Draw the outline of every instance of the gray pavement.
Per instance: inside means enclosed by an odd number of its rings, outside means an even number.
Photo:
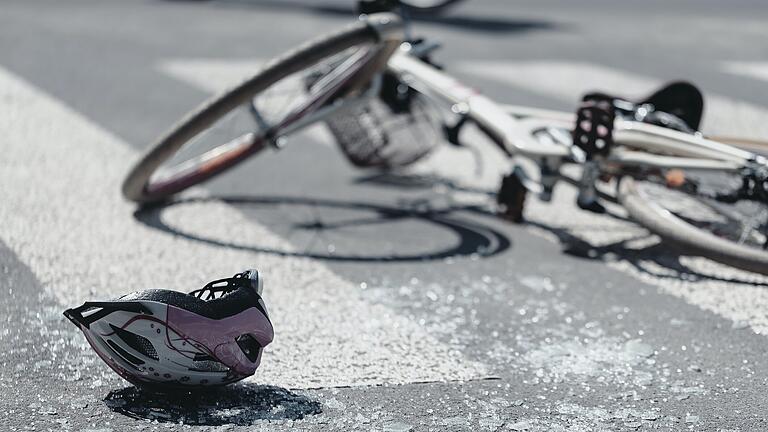
[[[166,208],[138,212],[119,197],[118,186],[127,167],[152,140],[186,111],[263,60],[350,20],[351,2],[341,1],[25,1],[5,0],[0,8],[0,123],[5,157],[0,159],[0,291],[3,295],[0,364],[1,430],[483,430],[765,430],[767,279],[676,253],[627,220],[619,208],[602,218],[582,213],[572,206],[573,190],[563,186],[552,205],[531,200],[527,224],[511,225],[496,219],[487,208],[487,194],[457,191],[434,177],[490,192],[505,165],[488,161],[484,175],[476,176],[469,155],[446,151],[416,167],[415,175],[384,176],[351,168],[320,131],[302,135],[281,152],[254,159],[206,185],[202,200],[184,200]],[[768,79],[727,69],[734,61],[762,68],[768,61],[768,9],[758,0],[649,2],[469,0],[445,16],[417,21],[417,32],[445,42],[437,59],[456,75],[499,101],[570,111],[576,103],[569,94],[600,83],[578,73],[610,70],[624,79],[605,83],[643,89],[648,83],[684,77],[698,83],[717,100],[705,121],[717,130],[762,136],[768,107]],[[267,276],[266,299],[275,317],[276,337],[256,375],[244,383],[200,395],[155,395],[138,392],[104,366],[60,311],[89,299],[110,298],[132,290],[158,286],[185,291],[243,269],[256,266]],[[516,65],[535,71],[558,70],[558,85],[549,85],[553,77],[492,73]],[[322,231],[306,228],[318,220],[342,227]]]

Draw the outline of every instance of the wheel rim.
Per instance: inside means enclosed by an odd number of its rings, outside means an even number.
[[[247,102],[219,116],[180,146],[177,151],[154,171],[144,187],[144,194],[148,197],[163,197],[180,191],[206,180],[246,159],[270,144],[277,144],[281,131],[318,108],[334,95],[328,93],[329,83],[323,81],[323,77],[344,73],[339,79],[343,80],[353,76],[368,63],[377,51],[377,46],[371,43],[357,45],[326,57],[296,72],[282,77],[267,85]],[[338,80],[331,85],[340,85]],[[339,88],[336,94],[343,94]]]
[[[738,173],[697,173],[688,171],[682,172],[683,185],[670,185],[669,176],[652,176],[636,183],[636,189],[639,196],[657,206],[676,218],[695,228],[742,247],[765,252],[768,256],[768,203],[752,200],[741,199],[734,202],[724,202],[713,197],[730,192],[740,187],[741,177]]]

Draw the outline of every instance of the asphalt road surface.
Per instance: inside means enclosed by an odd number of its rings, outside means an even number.
[[[352,20],[351,2],[338,0],[100,1],[4,0],[0,6],[0,310],[3,324],[0,334],[0,430],[476,430],[553,431],[642,430],[767,431],[766,334],[768,330],[768,279],[674,251],[627,219],[619,207],[600,217],[575,209],[573,188],[560,186],[551,204],[530,200],[524,225],[511,225],[495,218],[488,203],[507,162],[470,130],[465,137],[479,147],[480,165],[472,153],[445,147],[407,172],[388,175],[351,168],[321,126],[293,139],[284,150],[256,158],[166,207],[139,211],[120,197],[119,186],[126,171],[153,139],[204,98],[254,72],[264,61],[305,40]],[[571,111],[582,92],[597,88],[621,94],[642,94],[665,80],[686,79],[699,83],[707,95],[706,132],[768,139],[768,11],[763,0],[691,0],[627,2],[588,0],[469,0],[444,16],[417,20],[416,32],[445,43],[437,58],[453,74],[501,102]],[[111,372],[88,347],[81,333],[60,315],[65,308],[150,287],[187,291],[254,266],[266,276],[265,295],[277,332],[256,375],[242,383],[200,395],[174,396],[141,393]]]

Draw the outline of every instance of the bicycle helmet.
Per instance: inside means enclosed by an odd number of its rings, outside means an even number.
[[[226,385],[254,374],[261,361],[263,348],[273,340],[273,328],[261,296],[262,282],[257,270],[248,270],[233,277],[210,282],[203,288],[187,294],[169,290],[153,289],[131,293],[113,301],[87,302],[79,307],[67,310],[63,313],[81,330],[96,353],[119,375],[135,385],[182,387]]]

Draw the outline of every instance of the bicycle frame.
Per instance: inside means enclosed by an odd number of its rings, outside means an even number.
[[[557,176],[563,164],[584,162],[583,155],[571,144],[542,142],[536,139],[534,133],[554,127],[570,131],[574,121],[573,114],[499,104],[414,55],[414,46],[406,41],[392,52],[385,67],[405,83],[437,105],[471,120],[509,157],[520,157],[534,161],[541,170]],[[645,170],[679,169],[713,171],[737,171],[751,164],[768,165],[766,158],[732,146],[709,140],[698,134],[694,135],[640,122],[616,120],[613,137],[616,144],[609,157],[598,160],[601,170],[616,175],[636,174]],[[380,77],[374,76],[367,88],[353,96],[348,95],[310,113],[289,128],[294,131],[342,113],[367,102],[370,98],[379,96]],[[530,168],[523,168],[528,180],[541,177],[541,172],[531,172]],[[542,187],[532,187],[535,192]]]
[[[434,99],[442,100],[472,120],[509,156],[520,156],[536,159],[559,160],[559,164],[574,162],[572,150],[566,146],[540,142],[534,139],[531,132],[555,125],[571,130],[574,119],[572,114],[497,104],[473,89],[409,54],[407,49],[402,49],[389,60],[388,67],[400,75],[404,81],[418,91]],[[622,166],[667,169],[671,168],[732,171],[740,169],[750,162],[766,162],[764,158],[748,151],[706,139],[701,136],[688,134],[644,123],[618,120],[613,138],[618,145],[604,163]]]

